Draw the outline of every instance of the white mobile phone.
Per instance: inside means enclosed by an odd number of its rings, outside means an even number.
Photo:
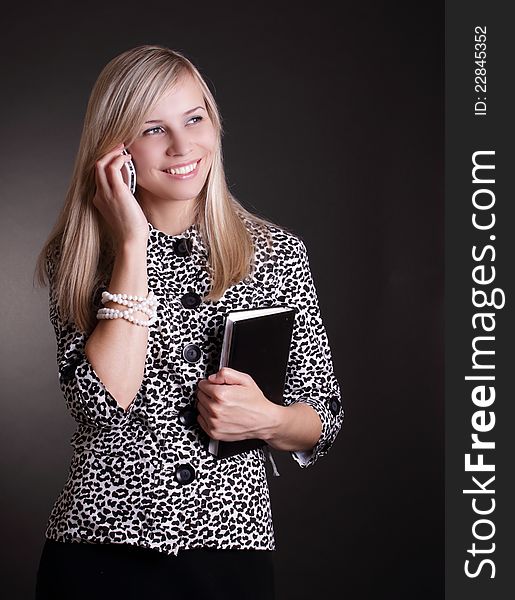
[[[136,173],[134,165],[131,160],[124,163],[124,171],[122,172],[122,176],[125,182],[128,186],[132,194],[134,194],[136,187]],[[122,152],[124,154],[129,154],[125,148]]]

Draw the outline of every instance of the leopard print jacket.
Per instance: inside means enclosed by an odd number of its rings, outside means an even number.
[[[218,460],[206,450],[206,435],[199,425],[195,406],[197,382],[218,370],[225,315],[229,310],[270,306],[297,307],[284,391],[284,405],[302,401],[313,407],[322,421],[322,434],[311,452],[290,452],[294,460],[305,469],[328,452],[343,422],[340,386],[334,374],[330,348],[320,312],[305,243],[296,235],[278,226],[265,226],[274,244],[269,248],[261,227],[247,222],[255,243],[254,269],[250,276],[230,287],[218,301],[201,301],[209,289],[208,252],[196,223],[179,235],[167,235],[150,224],[147,248],[148,284],[158,300],[158,320],[150,326],[143,381],[127,411],[121,407],[103,384],[83,352],[87,337],[71,323],[62,324],[51,284],[56,257],[48,256],[50,319],[56,334],[59,383],[69,412],[78,425],[70,441],[73,450],[67,478],[51,510],[44,535],[53,540],[94,543],[127,543],[176,555],[180,549],[201,547],[275,550],[275,539],[266,469],[266,447]],[[96,308],[100,308],[103,286],[95,293]]]

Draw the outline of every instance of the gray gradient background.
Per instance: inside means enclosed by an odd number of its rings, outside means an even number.
[[[276,554],[278,600],[299,600],[326,596],[361,599],[443,598],[443,64],[443,4],[415,6],[410,2],[343,2],[341,16],[332,13],[331,5],[318,2],[306,13],[295,4],[176,4],[150,1],[83,5],[84,13],[53,4],[2,14],[2,177],[1,255],[3,260],[1,493],[2,571],[3,598],[31,599],[47,516],[66,477],[71,450],[68,441],[74,429],[58,386],[54,333],[48,319],[48,290],[32,288],[33,263],[61,207],[71,173],[89,91],[102,66],[117,53],[141,43],[161,43],[184,52],[208,79],[225,120],[224,154],[230,189],[247,207],[293,229],[305,239],[346,410],[346,421],[332,451],[313,468],[302,470],[285,454],[275,452],[282,477],[269,477],[278,548]]]

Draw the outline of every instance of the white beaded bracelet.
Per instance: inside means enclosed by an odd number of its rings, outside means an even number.
[[[114,301],[120,304],[130,307],[134,306],[133,301],[150,304],[158,304],[151,289],[146,297],[133,295],[121,294],[123,293],[116,294],[112,294],[105,290],[102,294],[102,304],[105,304],[109,301]]]
[[[145,326],[149,326],[153,324],[157,319],[157,315],[154,315],[147,320],[141,320],[136,318],[127,311],[122,312],[117,314],[107,314],[97,313],[97,319],[109,319],[124,318],[130,322],[137,325]]]
[[[105,290],[102,294],[102,304],[112,301],[128,307],[128,310],[122,311],[118,309],[110,308],[102,308],[97,311],[97,319],[109,319],[124,318],[134,324],[144,326],[151,326],[157,319],[157,301],[152,291],[149,292],[146,298],[141,296],[124,294],[112,294]],[[145,320],[138,319],[133,316],[133,312],[141,311],[149,316],[149,319]]]

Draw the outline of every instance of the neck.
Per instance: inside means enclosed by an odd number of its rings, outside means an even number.
[[[194,211],[196,199],[184,201],[168,201],[145,203],[143,198],[140,202],[141,207],[148,221],[157,229],[169,235],[178,235],[190,227],[194,221]]]

